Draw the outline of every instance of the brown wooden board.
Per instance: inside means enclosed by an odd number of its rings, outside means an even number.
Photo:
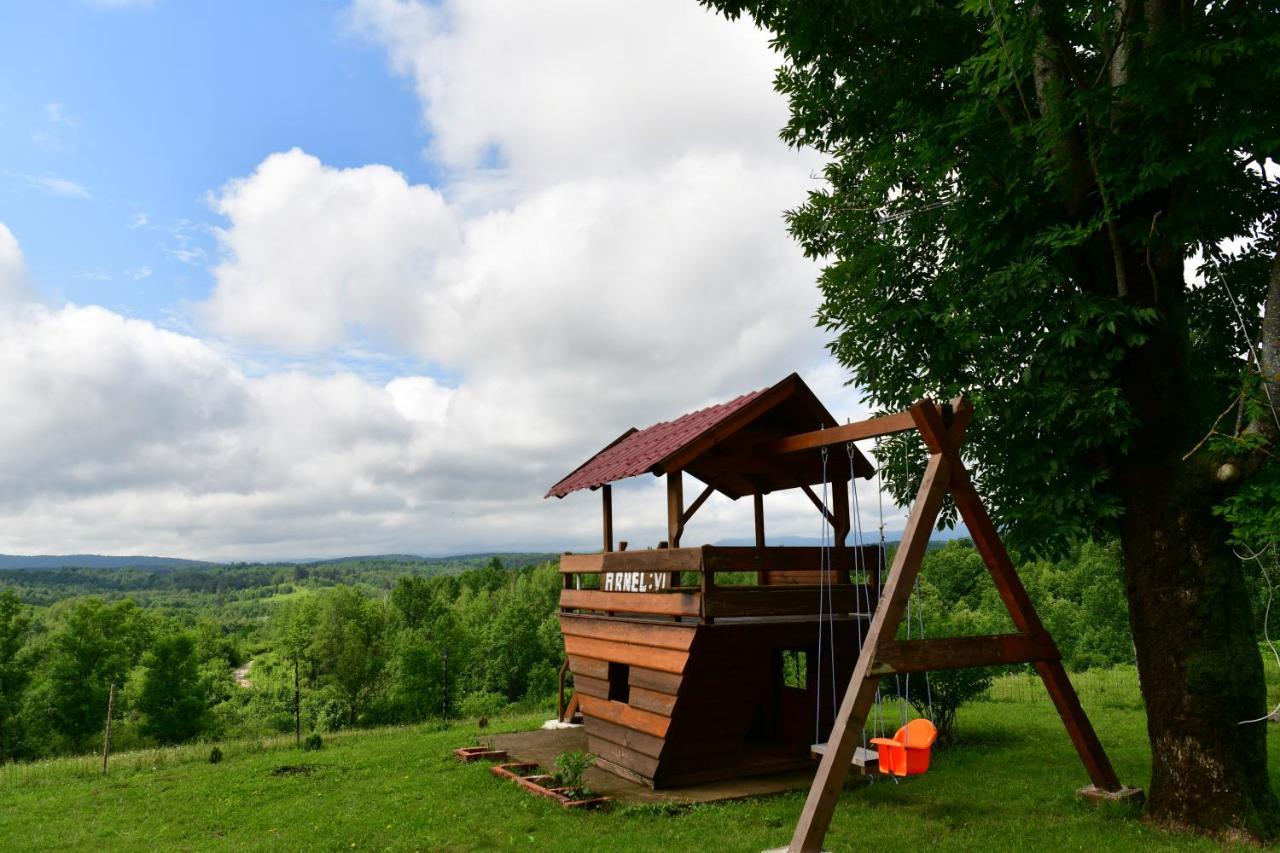
[[[756,450],[762,454],[778,454],[835,445],[909,431],[916,428],[911,412],[907,411],[878,417],[849,424],[791,436],[763,443]]]
[[[560,604],[561,608],[592,610],[610,612],[681,616],[700,616],[700,595],[694,592],[646,593],[608,593],[596,590],[580,590],[566,589],[561,591]]]
[[[569,655],[592,658],[678,674],[682,672],[688,659],[688,653],[680,651],[568,635],[564,638],[566,650]]]
[[[772,585],[761,587],[715,587],[704,600],[706,616],[714,617],[786,615],[808,615],[816,617],[819,603],[819,587],[815,585],[810,587],[795,585]],[[850,586],[835,586],[825,593],[831,595],[832,609],[838,613],[850,613],[858,611],[860,602],[865,606],[869,592]]]
[[[608,662],[600,660],[581,656],[569,655],[570,670],[574,675],[575,679],[581,675],[602,679],[608,679]]]
[[[588,676],[575,674],[574,679],[574,687],[576,691],[585,695],[604,699],[608,699],[609,695],[609,684],[607,680],[595,678]]]
[[[637,621],[627,621],[573,614],[560,614],[561,632],[567,635],[609,640],[634,644],[687,651],[692,643],[696,630],[694,625],[685,626],[668,623],[648,623]]]
[[[876,661],[871,671],[874,676],[1006,664],[1015,664],[1060,659],[1060,654],[1051,637],[1046,632],[1036,635],[1012,634],[899,641],[882,641],[876,648]]]
[[[619,774],[652,787],[655,773],[659,765],[658,759],[647,756],[599,737],[588,734],[588,747],[591,753],[601,759],[601,768],[613,770],[609,765],[619,767],[629,772]]]
[[[824,560],[829,560],[832,571],[851,571],[867,562],[878,559],[878,546],[865,546],[861,549],[848,548],[840,552],[829,550],[825,554],[822,548],[813,546],[775,547],[759,548],[748,546],[707,546],[702,547],[701,570],[709,572],[746,571],[819,572]]]
[[[624,727],[660,738],[664,738],[671,723],[671,718],[626,704],[592,696],[582,696],[580,706],[584,715],[611,722]]]
[[[593,716],[584,711],[584,717],[587,723],[586,728],[588,736],[600,738],[645,756],[656,759],[661,755],[666,743],[665,739],[619,724],[606,718]]]
[[[649,669],[633,665],[630,669],[629,681],[632,688],[636,687],[675,696],[679,690],[683,680],[682,675],[667,672]]]
[[[630,705],[636,708],[665,716],[670,718],[676,703],[676,697],[669,694],[638,687],[633,684],[630,688],[628,701]]]
[[[565,573],[598,573],[605,570],[614,571],[700,571],[703,548],[688,548],[642,549],[603,553],[565,554],[560,557],[560,572]]]

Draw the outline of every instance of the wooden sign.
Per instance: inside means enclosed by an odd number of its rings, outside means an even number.
[[[634,592],[641,593],[662,591],[668,589],[670,585],[670,572],[634,571],[621,571],[619,572],[605,572],[603,580],[603,590],[607,592]]]

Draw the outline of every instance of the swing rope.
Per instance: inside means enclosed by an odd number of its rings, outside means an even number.
[[[834,633],[834,591],[831,585],[831,526],[826,509],[828,502],[828,450],[825,446],[821,448],[822,483],[820,525],[819,591],[817,658],[814,675],[815,683],[815,739],[822,740],[821,720],[823,668],[823,642],[829,642],[832,716],[833,722],[838,714]],[[824,626],[827,630],[824,637]]]
[[[865,561],[865,539],[862,525],[859,499],[854,481],[854,442],[848,442],[846,446],[850,475],[849,481],[852,500],[854,527],[854,542],[857,550],[855,558],[855,597],[859,620],[864,612],[870,619],[870,593],[869,588],[870,578]],[[876,720],[879,715],[879,687],[877,691],[872,713],[872,721],[873,737],[876,733]],[[860,624],[855,629],[859,659],[863,650],[863,637]],[[864,749],[868,746],[866,728],[864,724],[862,734],[862,745]]]

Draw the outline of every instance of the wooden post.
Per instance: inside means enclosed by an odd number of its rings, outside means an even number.
[[[832,500],[831,511],[834,518],[833,529],[835,549],[844,550],[851,525],[849,493],[847,484],[834,479],[831,484],[832,490]]]
[[[667,471],[668,537],[667,542],[669,548],[678,548],[683,530],[684,507],[683,500],[683,470]],[[671,572],[668,585],[672,588],[680,586],[680,572]]]
[[[672,471],[667,473],[668,544],[670,548],[678,548],[683,530],[684,507],[683,500],[683,471]]]
[[[764,514],[763,493],[755,492],[753,496],[755,543],[756,548],[764,548],[766,542],[765,537]],[[768,585],[770,581],[768,570],[758,570],[757,575],[757,585]]]
[[[299,659],[295,653],[294,662],[294,694],[295,716],[295,745],[299,747],[301,742],[300,735],[300,694],[299,671]]]
[[[603,520],[603,552],[613,552],[613,522],[611,484],[606,484],[601,487]]]
[[[104,732],[104,740],[102,770],[104,776],[107,772],[110,747],[111,724],[113,715],[116,686],[114,680],[110,684],[107,711]]]
[[[853,480],[851,471],[849,483],[845,483],[837,478],[832,480],[832,514],[835,520],[833,526],[834,552],[842,555],[846,548],[847,540],[851,525],[849,493],[848,489]],[[851,579],[848,570],[837,570],[832,580],[838,583],[849,583]]]

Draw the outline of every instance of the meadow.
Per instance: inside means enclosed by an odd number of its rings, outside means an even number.
[[[65,758],[0,767],[0,836],[9,850],[88,849],[178,849],[582,850],[765,849],[786,843],[805,793],[679,809],[619,804],[603,813],[570,813],[490,775],[486,766],[456,763],[449,750],[491,733],[535,728],[550,711],[541,709],[493,720],[483,733],[472,721],[342,731],[327,735],[322,751],[301,751],[286,737],[223,742],[223,761],[210,765],[208,743],[116,755],[105,778],[98,757]],[[937,754],[929,774],[908,781],[850,785],[842,800],[827,841],[829,850],[878,849],[1009,850],[1218,850],[1223,840],[1169,832],[1144,821],[1130,807],[1086,805],[1073,794],[1087,780],[1050,703],[1019,673],[998,678],[985,696],[960,710],[955,744]],[[1144,715],[1132,668],[1075,674],[1082,699],[1124,782],[1145,786],[1150,769]],[[1274,689],[1280,679],[1273,660],[1268,673]],[[1271,738],[1271,761],[1280,760],[1280,747]]]

